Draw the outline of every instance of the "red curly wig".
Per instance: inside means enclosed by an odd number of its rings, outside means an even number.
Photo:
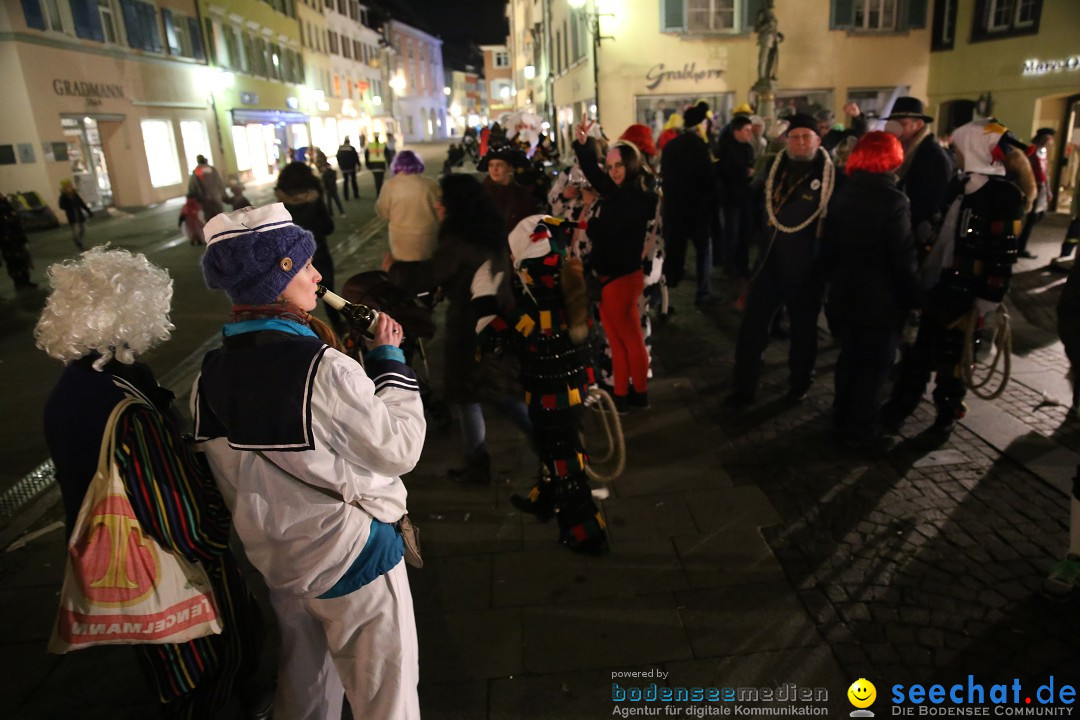
[[[900,167],[904,159],[903,149],[898,139],[891,134],[881,131],[873,131],[865,134],[859,141],[847,160],[845,172],[849,175],[857,171],[862,171],[875,174],[880,174],[893,171]]]
[[[626,129],[619,139],[633,143],[644,155],[651,157],[655,156],[657,151],[653,141],[652,132],[650,128],[643,124],[633,124]]]

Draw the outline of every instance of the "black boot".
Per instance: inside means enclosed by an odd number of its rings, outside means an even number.
[[[481,450],[472,456],[464,467],[458,468],[450,468],[447,473],[450,478],[456,482],[464,484],[490,484],[492,480],[490,457],[486,450]]]

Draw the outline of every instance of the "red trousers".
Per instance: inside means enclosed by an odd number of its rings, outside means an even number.
[[[614,389],[616,396],[627,396],[631,382],[636,392],[647,392],[648,358],[643,336],[639,312],[639,301],[644,288],[644,274],[640,270],[611,281],[604,285],[599,306],[601,321],[611,349]]]

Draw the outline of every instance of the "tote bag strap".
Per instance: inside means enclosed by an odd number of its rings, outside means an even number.
[[[116,441],[116,428],[123,412],[133,405],[147,405],[144,401],[137,398],[125,397],[113,409],[105,425],[98,462],[98,472],[107,475],[110,465],[115,457]]]

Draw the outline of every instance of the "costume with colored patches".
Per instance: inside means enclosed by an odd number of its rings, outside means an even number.
[[[585,470],[587,459],[580,432],[583,404],[592,380],[584,346],[575,345],[587,335],[587,313],[583,279],[579,263],[568,259],[567,247],[574,224],[540,216],[530,216],[519,223],[509,238],[514,267],[522,283],[513,310],[495,316],[493,304],[486,304],[482,289],[474,283],[474,299],[482,337],[506,339],[519,350],[522,367],[521,380],[534,433],[534,444],[545,471],[526,498],[517,498],[513,504],[542,518],[557,515],[560,541],[575,551],[597,554],[608,550],[603,518],[592,498]],[[486,306],[491,308],[490,314],[481,309]]]
[[[904,359],[890,400],[882,409],[882,419],[886,426],[897,427],[915,410],[933,372],[937,373],[933,398],[938,411],[934,431],[948,433],[967,410],[964,401],[966,390],[960,367],[964,349],[964,326],[970,313],[977,307],[981,316],[987,316],[1005,299],[1018,250],[1018,238],[1025,202],[1021,188],[1005,177],[1007,154],[1013,154],[1028,164],[1015,145],[1017,141],[1007,129],[991,119],[965,124],[953,134],[965,173],[962,192],[950,208],[936,245],[919,271],[929,288],[928,303],[922,317],[916,342]]]

